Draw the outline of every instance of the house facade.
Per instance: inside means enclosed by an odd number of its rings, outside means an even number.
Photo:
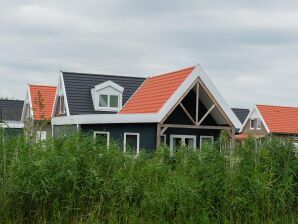
[[[56,92],[56,87],[52,86],[32,85],[28,85],[27,90],[26,96],[23,107],[22,116],[22,122],[24,122],[24,127],[26,135],[31,135],[36,136],[37,139],[44,140],[48,137],[53,135],[52,134],[51,117],[52,113],[54,100]]]
[[[237,128],[242,127],[238,119],[200,66],[195,66],[188,68],[163,74],[146,77],[118,76],[61,72],[56,93],[52,116],[52,124],[54,137],[65,133],[79,131],[92,134],[96,138],[104,139],[107,145],[115,141],[124,151],[131,150],[137,153],[141,150],[154,150],[161,144],[168,144],[173,155],[180,144],[192,149],[200,148],[205,143],[214,142],[219,136],[221,131],[226,131],[233,140]]]
[[[245,121],[241,130],[241,133],[243,133],[236,137],[240,139],[244,139],[249,136],[261,138],[269,134],[273,134],[280,137],[292,137],[295,143],[298,143],[298,108],[294,107],[271,106],[267,105],[256,105],[251,111]]]
[[[24,124],[21,120],[22,110],[24,102],[25,101],[15,100],[10,100],[0,99],[0,121],[4,123],[0,123],[0,128],[3,128],[6,134],[10,135],[21,134],[23,133]]]

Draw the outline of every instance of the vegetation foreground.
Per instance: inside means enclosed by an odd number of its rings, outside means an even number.
[[[21,137],[0,141],[0,223],[298,223],[298,159],[294,152],[294,146],[290,140],[284,141],[269,137],[261,143],[251,139],[235,148],[232,152],[223,147],[223,143],[214,146],[205,147],[201,150],[193,153],[181,149],[173,158],[169,157],[168,148],[162,147],[155,153],[150,155],[143,153],[137,157],[123,153],[114,145],[108,149],[94,144],[93,138],[80,136],[74,136],[66,138],[60,138],[40,143],[35,143]]]

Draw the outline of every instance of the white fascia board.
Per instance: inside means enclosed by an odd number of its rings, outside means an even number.
[[[24,123],[26,110],[26,106],[29,102],[30,111],[30,115],[33,119],[33,109],[31,96],[30,91],[30,86],[31,85],[27,84],[27,88],[26,97],[24,102],[22,114],[21,119],[22,123],[23,121]]]
[[[70,116],[70,114],[68,102],[67,95],[65,87],[63,72],[61,70],[60,75],[60,76],[62,87],[62,89],[64,93],[64,101],[66,109],[67,115],[68,116]]]
[[[58,97],[59,91],[59,84],[58,82],[58,87],[57,85],[55,96],[53,105],[52,110],[51,117],[53,118],[55,116],[55,112],[56,110]]]
[[[4,123],[1,123],[0,126],[2,128],[11,128],[20,129],[24,128],[24,123],[20,121],[4,121]]]
[[[199,78],[201,79],[201,80],[206,86],[212,95],[218,103],[235,128],[241,128],[241,123],[226,102],[215,86],[205,73],[201,66],[197,65],[192,72],[170,98],[164,105],[158,113],[159,119],[160,122],[167,114],[171,109],[183,95],[195,81]]]
[[[76,115],[52,118],[52,125],[62,125],[81,124],[102,124],[123,123],[156,123],[158,122],[158,118],[156,114],[90,114],[86,115]]]

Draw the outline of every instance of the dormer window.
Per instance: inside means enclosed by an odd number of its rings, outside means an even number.
[[[107,81],[103,83],[96,86],[91,91],[95,111],[113,111],[117,112],[122,106],[122,93],[123,95],[124,88],[115,83],[111,81]]]

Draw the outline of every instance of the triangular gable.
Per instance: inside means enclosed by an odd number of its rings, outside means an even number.
[[[28,85],[28,90],[25,104],[24,105],[23,114],[22,116],[24,120],[24,116],[26,104],[30,106],[30,110],[31,116],[34,120],[50,120],[51,118],[52,110],[56,91],[56,87],[52,86],[30,85]]]
[[[66,94],[64,81],[63,77],[63,73],[61,72],[60,74],[58,83],[55,95],[53,106],[52,110],[51,117],[55,117],[56,115],[57,110],[59,101],[59,97],[63,97],[65,106],[65,111],[67,116],[71,116],[70,115],[69,109],[67,96]]]

